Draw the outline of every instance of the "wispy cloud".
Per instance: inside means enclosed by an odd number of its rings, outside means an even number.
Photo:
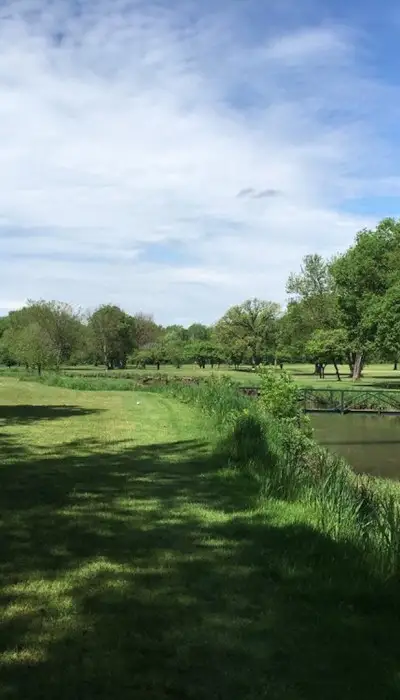
[[[349,28],[337,25],[287,27],[283,19],[270,30],[266,13],[264,35],[237,22],[237,15],[224,4],[224,12],[210,11],[194,19],[178,8],[153,2],[106,0],[73,10],[74,4],[11,1],[0,9],[0,221],[2,290],[10,299],[57,298],[85,305],[111,300],[131,309],[154,310],[161,320],[201,318],[209,322],[222,313],[225,307],[249,296],[283,299],[286,276],[306,251],[338,249],[349,243],[356,230],[370,221],[341,210],[350,193],[361,196],[370,189],[374,173],[397,184],[398,172],[388,169],[384,142],[371,112],[377,94],[383,95],[385,87],[368,78],[358,64],[356,42]],[[147,257],[150,244],[163,250],[180,246],[179,264]]]

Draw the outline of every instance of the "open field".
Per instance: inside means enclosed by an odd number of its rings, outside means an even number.
[[[355,382],[348,376],[349,372],[348,366],[339,366],[342,377],[342,383],[338,382],[332,365],[327,367],[325,379],[321,380],[314,375],[314,366],[310,364],[285,364],[284,369],[290,372],[301,386],[335,388],[350,388],[367,387],[386,388],[387,384],[393,388],[400,388],[400,371],[393,371],[393,364],[372,364],[365,367],[361,381]],[[184,365],[179,369],[170,365],[161,366],[160,373],[172,376],[181,376],[204,377],[214,374],[218,375],[223,374],[228,376],[242,385],[247,386],[255,386],[260,382],[256,371],[252,371],[250,367],[244,366],[237,370],[225,365],[221,365],[220,369],[207,367],[203,370],[196,365]],[[101,367],[81,366],[65,368],[65,371],[81,374],[102,373],[117,376],[122,373],[118,370],[107,372]],[[150,376],[158,372],[154,367],[150,366],[144,370],[129,367],[122,374],[127,373],[133,377]]]
[[[347,366],[341,366],[342,381],[338,382],[332,366],[327,367],[325,379],[320,379],[314,375],[314,366],[310,364],[286,364],[283,368],[291,373],[300,386],[314,388],[354,389],[365,388],[387,388],[400,389],[400,371],[393,371],[393,364],[372,364],[365,367],[362,380],[355,382],[350,378]],[[86,366],[79,366],[63,367],[61,372],[74,375],[91,377],[98,376],[133,379],[154,376],[158,374],[167,375],[171,377],[204,377],[226,375],[243,386],[257,386],[260,382],[257,372],[246,366],[236,370],[226,365],[221,365],[219,369],[207,367],[203,370],[196,365],[186,364],[179,369],[170,365],[163,365],[158,373],[154,366],[149,366],[145,369],[140,369],[129,367],[124,370],[105,371],[104,367]],[[24,371],[20,369],[10,369],[4,367],[0,369],[0,374],[17,374]]]
[[[274,700],[353,700],[358,692],[364,700],[400,698],[398,650],[400,600],[398,588],[376,579],[361,564],[349,545],[337,544],[316,530],[311,513],[301,506],[275,501],[259,502],[249,478],[227,468],[217,451],[209,429],[195,411],[163,396],[143,393],[75,392],[0,377],[1,466],[0,471],[1,563],[0,700],[126,699],[145,700],[252,700],[259,697]]]
[[[320,379],[314,375],[314,366],[310,364],[286,364],[284,369],[290,372],[299,385],[312,388],[341,389],[349,389],[370,388],[383,389],[387,388],[400,389],[400,371],[393,371],[393,364],[381,364],[367,365],[364,370],[362,379],[356,382],[350,378],[347,365],[340,366],[342,381],[338,382],[332,366],[328,366],[325,375],[325,379]],[[171,377],[204,377],[226,375],[243,386],[257,386],[260,382],[257,372],[246,366],[236,370],[224,364],[220,367],[200,369],[197,365],[184,365],[179,369],[170,365],[163,365],[160,370],[160,374],[167,375]],[[78,367],[63,367],[61,371],[69,374],[92,377],[96,375],[119,378],[127,377],[132,379],[147,377],[158,374],[157,370],[152,365],[143,370],[130,367],[124,370],[115,370],[107,371],[102,367],[95,367],[91,365],[83,365]],[[10,370],[3,367],[0,371],[6,374],[10,374]],[[17,373],[23,370],[12,369],[11,373]]]

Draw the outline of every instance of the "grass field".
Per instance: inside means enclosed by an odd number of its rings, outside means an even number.
[[[339,367],[342,377],[341,384],[337,380],[333,366],[327,366],[325,379],[320,379],[314,375],[314,366],[310,364],[285,364],[283,368],[290,372],[300,385],[312,387],[354,388],[365,387],[386,388],[387,384],[393,388],[400,388],[400,371],[393,371],[393,364],[372,364],[365,367],[362,380],[355,382],[349,377],[349,367],[344,365]],[[223,364],[219,369],[207,367],[201,370],[197,365],[183,365],[179,370],[171,365],[161,366],[160,373],[172,376],[179,376],[206,377],[212,374],[225,374],[244,386],[255,386],[260,383],[257,372],[252,371],[250,367],[245,367],[235,370]],[[92,367],[83,366],[66,368],[66,371],[81,374],[101,373],[118,376],[121,372],[117,370],[106,373],[103,367]],[[157,373],[154,367],[150,366],[145,369],[128,368],[123,374],[127,372],[133,377],[150,376]]]
[[[215,448],[212,431],[192,409],[157,394],[71,392],[0,377],[1,467],[0,471],[1,557],[0,699],[9,700],[113,700],[255,700],[317,700],[400,698],[400,669],[398,651],[400,600],[398,588],[374,579],[347,545],[335,543],[316,530],[310,513],[300,506],[256,500],[253,484],[247,477],[228,469]]]

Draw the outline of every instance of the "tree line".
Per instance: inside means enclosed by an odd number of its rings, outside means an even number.
[[[253,298],[231,307],[213,326],[195,323],[186,328],[179,325],[161,326],[149,315],[143,313],[129,314],[116,305],[103,304],[92,313],[83,313],[62,302],[50,301],[29,301],[25,307],[0,318],[0,362],[9,366],[17,364],[39,371],[69,363],[102,365],[109,369],[123,369],[129,364],[142,367],[153,365],[158,368],[167,363],[180,367],[185,362],[197,363],[201,368],[227,363],[235,368],[249,364],[255,367],[261,363],[314,362],[317,371],[322,377],[328,364],[333,365],[340,381],[339,367],[345,363],[354,379],[359,379],[366,361],[393,361],[395,369],[400,352],[400,220],[386,218],[373,229],[360,231],[347,251],[328,260],[316,253],[305,256],[298,272],[291,274],[286,284],[287,302],[285,309],[273,302]]]

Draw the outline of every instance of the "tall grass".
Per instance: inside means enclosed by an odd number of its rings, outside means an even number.
[[[46,373],[41,376],[30,373],[20,373],[18,378],[22,381],[35,381],[50,386],[74,390],[91,391],[131,391],[135,389],[135,382],[131,380],[125,379],[92,378],[75,376],[75,377],[68,376],[58,373]]]
[[[315,527],[333,539],[352,543],[376,574],[386,579],[400,574],[400,501],[389,488],[380,481],[366,475],[358,476],[343,459],[321,448],[314,440],[307,421],[301,416],[282,414],[283,396],[279,395],[277,415],[273,415],[273,397],[268,396],[268,411],[263,407],[263,403],[240,394],[230,379],[211,379],[196,386],[171,383],[163,387],[151,387],[155,391],[163,391],[183,401],[196,405],[212,419],[220,434],[219,448],[233,467],[247,470],[258,483],[260,495],[265,497],[304,502],[311,510]],[[289,391],[296,391],[289,382]],[[292,401],[292,409],[296,404]]]

